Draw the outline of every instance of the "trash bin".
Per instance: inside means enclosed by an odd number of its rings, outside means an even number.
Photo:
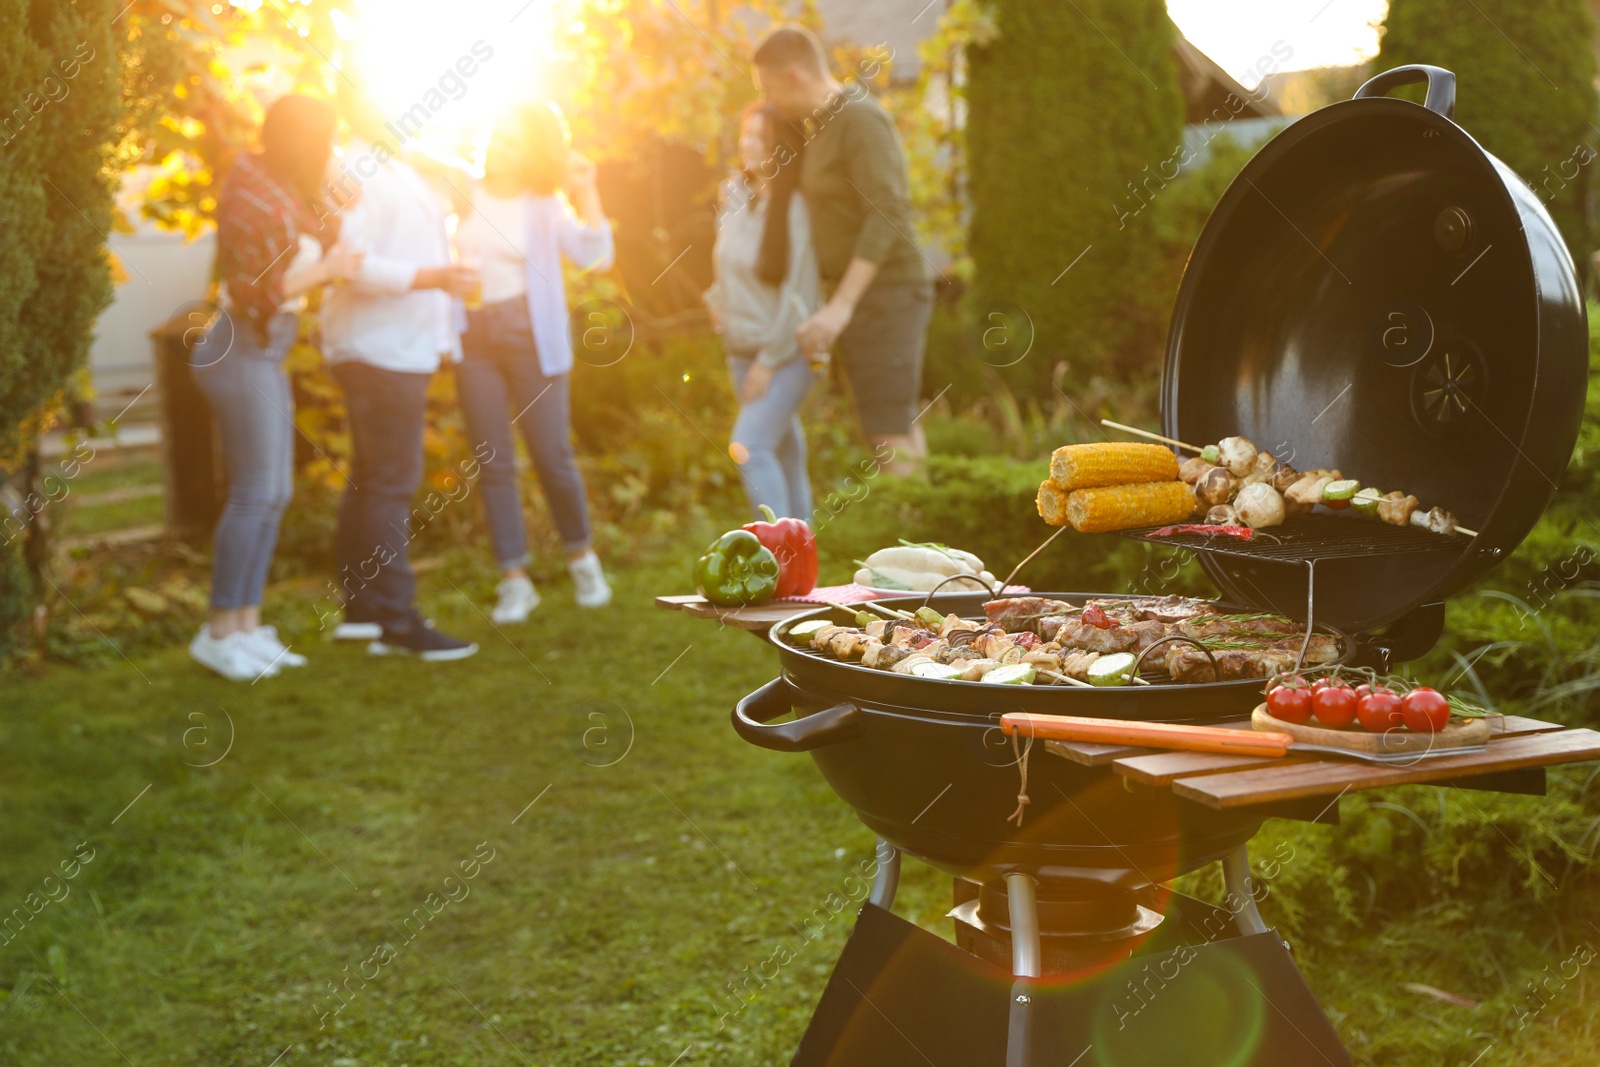
[[[153,344],[160,413],[162,457],[165,492],[165,519],[168,535],[196,545],[208,539],[221,512],[225,497],[223,470],[216,456],[214,425],[207,402],[194,380],[189,363],[190,351],[214,312],[214,305],[199,302],[180,307],[172,317],[149,333]]]

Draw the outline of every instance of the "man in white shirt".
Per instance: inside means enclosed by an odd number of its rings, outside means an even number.
[[[340,510],[335,555],[345,612],[335,637],[372,640],[369,653],[414,655],[429,661],[457,659],[475,654],[477,645],[439,633],[426,624],[414,606],[415,579],[408,562],[408,543],[419,531],[411,507],[423,475],[423,442],[428,382],[443,358],[460,359],[456,297],[476,281],[474,271],[451,264],[445,203],[410,165],[390,157],[386,147],[355,143],[347,155],[345,169],[359,181],[357,198],[341,212],[341,241],[364,254],[358,275],[327,293],[322,312],[323,352],[345,396],[352,442],[352,464]]]

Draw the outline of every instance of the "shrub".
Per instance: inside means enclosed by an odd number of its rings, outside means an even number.
[[[1051,0],[1003,0],[993,8],[998,37],[969,51],[967,146],[972,209],[969,244],[975,269],[975,308],[981,321],[993,312],[1033,321],[1034,356],[1002,372],[1014,385],[1048,389],[1054,361],[1067,358],[1088,374],[1123,364],[1148,368],[1150,351],[1163,328],[1131,298],[1147,276],[1154,243],[1149,230],[1120,222],[1134,188],[1146,195],[1166,183],[1157,171],[1179,150],[1184,112],[1172,50],[1176,32],[1160,0],[1090,0],[1064,5]]]
[[[1047,470],[1044,460],[1020,461],[1002,457],[980,458],[933,456],[928,460],[926,478],[896,478],[873,473],[869,462],[864,475],[846,479],[830,493],[819,486],[817,515],[813,519],[823,566],[820,580],[826,585],[846,581],[855,569],[851,562],[902,539],[940,542],[976,553],[999,580],[1053,532],[1038,516],[1033,498]],[[1203,591],[1207,583],[1184,553],[1109,536],[1084,536],[1066,530],[1015,579],[1019,583],[1050,590],[1159,593]]]
[[[0,177],[0,337],[0,474],[17,468],[19,453],[38,428],[38,411],[58,398],[86,357],[95,318],[110,299],[111,279],[102,237],[109,228],[116,173],[111,163],[120,116],[117,44],[111,25],[116,8],[110,0],[86,0],[73,4],[6,4],[0,7]],[[0,544],[0,656],[8,650],[32,605],[35,586],[22,553],[23,537]]]
[[[1459,78],[1456,120],[1489,151],[1503,160],[1534,187],[1557,222],[1575,259],[1583,264],[1593,246],[1588,200],[1591,186],[1587,165],[1595,159],[1600,140],[1594,136],[1596,61],[1589,44],[1595,28],[1584,0],[1486,0],[1467,7],[1449,0],[1391,0],[1375,68],[1381,70],[1409,63],[1429,63],[1453,70]],[[1420,88],[1407,91],[1420,101]]]

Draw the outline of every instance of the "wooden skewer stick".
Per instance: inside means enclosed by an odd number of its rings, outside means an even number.
[[[1476,531],[1465,528],[1458,525],[1455,528],[1455,532],[1471,537],[1475,538],[1479,536],[1478,532]]]
[[[1005,590],[1010,586],[1012,581],[1027,563],[1031,561],[1047,548],[1055,539],[1069,527],[1063,525],[1053,533],[1041,544],[1020,562],[1014,568],[999,585],[997,596],[1005,596]]]
[[[1064,674],[1046,669],[1038,668],[1037,673],[1053,678],[1068,684],[1080,687],[1094,687],[1089,683],[1069,676]]]
[[[911,613],[889,608],[872,602],[863,602],[853,605],[849,605],[836,602],[827,602],[829,607],[848,612],[853,616],[858,609],[870,609],[884,615],[889,618],[900,619],[907,619],[913,617]]]
[[[1102,419],[1100,423],[1104,426],[1116,429],[1190,451],[1198,454],[1204,450],[1200,447],[1135,427],[1108,420]]]

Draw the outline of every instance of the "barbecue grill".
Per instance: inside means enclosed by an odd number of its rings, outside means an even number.
[[[1444,598],[1482,577],[1518,545],[1544,508],[1576,440],[1587,373],[1587,324],[1572,261],[1537,196],[1453,122],[1454,75],[1418,65],[1380,74],[1347,100],[1300,120],[1261,149],[1225,193],[1195,246],[1174,312],[1163,379],[1163,428],[1173,439],[1210,441],[1238,433],[1300,468],[1335,467],[1367,484],[1398,487],[1456,512],[1477,537],[1451,537],[1334,514],[1303,515],[1253,541],[1129,533],[1196,552],[1226,601],[1342,632],[1347,659],[1383,667],[1427,652],[1441,632]],[[1036,1037],[1054,1027],[1025,980],[1046,970],[1082,971],[1157,945],[1161,931],[1190,921],[1152,896],[1161,882],[1219,859],[1242,904],[1228,916],[1244,937],[1206,946],[1218,968],[1246,965],[1285,982],[1273,1002],[1295,1024],[1251,1062],[1292,1062],[1310,1049],[1344,1053],[1249,897],[1244,845],[1269,815],[1328,819],[1328,813],[1259,805],[1218,811],[1153,790],[1129,790],[1106,768],[1034,759],[1022,827],[1007,820],[1018,804],[1020,762],[1002,742],[997,717],[1013,710],[1187,722],[1243,717],[1259,699],[1260,681],[1090,689],[990,685],[905,677],[820,658],[784,640],[792,621],[772,628],[783,674],[737,703],[732,722],[746,741],[781,752],[808,751],[832,787],[880,838],[879,878],[861,927],[879,950],[846,949],[866,983],[899,952],[962,970],[878,913],[892,901],[900,851],[958,877],[958,943],[1019,977],[1003,1025],[1008,1066],[1030,1063]],[[833,983],[795,1064],[860,1062],[839,1019]],[[939,610],[981,615],[982,597],[956,593],[931,598]],[[1424,106],[1382,95],[1409,81],[1427,82]],[[902,1051],[874,1053],[873,1063],[922,1062]],[[963,1062],[1002,1062],[992,1051]],[[1087,594],[1042,594],[1080,603]]]

